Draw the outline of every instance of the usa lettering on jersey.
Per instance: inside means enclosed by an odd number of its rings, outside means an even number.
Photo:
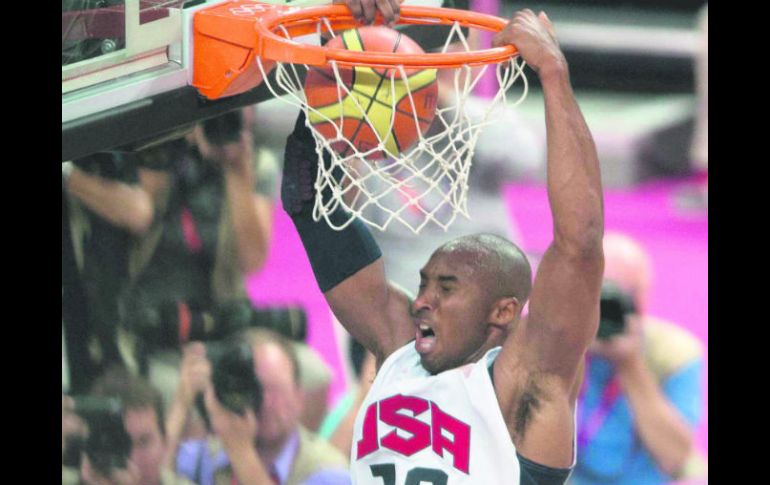
[[[370,404],[365,412],[361,438],[356,444],[356,460],[359,460],[382,448],[390,450],[408,457],[429,447],[439,456],[443,458],[445,451],[452,454],[451,464],[454,468],[466,474],[469,474],[470,444],[471,429],[469,425],[445,412],[435,402],[418,397],[398,394]],[[396,428],[380,437],[378,422]],[[398,429],[412,436],[406,438],[398,435]],[[429,422],[421,421],[418,416],[428,417]],[[406,415],[404,411],[410,412],[412,416]],[[446,432],[450,434],[451,438],[447,437]]]

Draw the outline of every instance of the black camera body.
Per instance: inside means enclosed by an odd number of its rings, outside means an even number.
[[[625,331],[626,323],[626,317],[637,312],[633,299],[615,284],[610,282],[605,282],[602,287],[600,307],[600,321],[597,333],[597,338],[601,340],[607,340],[616,335],[621,334]]]
[[[252,350],[250,345],[244,342],[227,342],[211,342],[206,344],[207,354],[212,363],[212,381],[217,399],[227,408],[236,413],[243,414],[247,408],[256,412],[261,408],[262,400],[262,387],[256,376]]]
[[[250,409],[257,413],[262,406],[263,392],[262,387],[256,376],[252,350],[250,345],[245,342],[230,339],[223,341],[205,343],[207,356],[211,363],[212,371],[212,383],[217,400],[227,409],[242,416]],[[211,426],[209,417],[204,404],[202,395],[196,398],[197,408],[210,430]]]
[[[74,405],[73,412],[85,421],[88,427],[88,436],[75,435],[66,437],[67,452],[63,459],[63,465],[75,468],[79,467],[82,451],[87,456],[93,468],[101,474],[109,476],[113,470],[126,468],[132,446],[131,439],[124,427],[123,416],[123,407],[121,401],[115,398],[88,396],[72,396]]]

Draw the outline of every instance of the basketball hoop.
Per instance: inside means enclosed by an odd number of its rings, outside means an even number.
[[[296,39],[313,33],[333,38],[343,31],[360,27],[344,4],[301,8],[234,0],[210,10],[212,16],[227,14],[240,20],[251,18],[250,42],[252,49],[245,60],[240,61],[239,67],[255,85],[263,82],[275,97],[304,111],[307,124],[314,136],[319,167],[315,183],[316,197],[313,214],[315,220],[325,219],[331,227],[341,230],[357,218],[383,231],[395,220],[417,233],[432,222],[446,230],[459,214],[469,217],[467,210],[468,178],[474,149],[482,127],[494,122],[495,110],[519,104],[527,95],[527,82],[523,72],[524,63],[513,46],[472,50],[462,28],[499,32],[509,23],[506,19],[464,10],[402,5],[398,25],[450,26],[449,34],[440,52],[404,55],[397,52],[357,51],[300,43]],[[377,137],[377,146],[357,147],[341,131],[342,118],[334,119],[309,104],[303,81],[310,70],[322,67],[334,76],[338,102],[345,100],[361,109],[358,117]],[[345,72],[364,68],[377,69],[388,92],[385,98],[392,100],[390,130],[378,130],[367,109],[363,109],[346,80]],[[444,83],[439,88],[441,99],[431,126],[424,134],[415,105],[415,96],[407,78],[417,70],[436,70]],[[490,68],[495,70],[499,87],[483,114],[472,118],[465,110],[466,103],[479,81]],[[245,83],[230,68],[228,76],[217,78],[200,76],[196,85],[203,94],[210,97],[232,94],[233,85],[242,90]],[[393,150],[390,135],[397,112],[409,114],[418,136],[414,145],[399,152]],[[522,82],[522,93],[510,104],[507,93],[519,78]],[[334,223],[329,216],[342,206],[349,215],[343,224]],[[317,128],[319,120],[337,126],[336,134],[322,133]],[[324,153],[331,154],[331,164],[323,162]],[[450,46],[460,46],[460,52],[450,52]],[[401,115],[398,123],[409,123]],[[323,200],[321,193],[332,194]]]

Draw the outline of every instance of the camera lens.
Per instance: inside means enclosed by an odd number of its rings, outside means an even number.
[[[613,336],[624,332],[626,317],[629,313],[634,313],[635,311],[631,298],[627,295],[616,285],[610,282],[603,283],[600,305],[600,321],[597,333],[597,338],[603,340],[609,339]]]

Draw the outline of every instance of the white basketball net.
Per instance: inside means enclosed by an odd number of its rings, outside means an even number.
[[[523,73],[524,62],[517,56],[495,66],[484,65],[479,68],[463,67],[450,70],[453,93],[440,93],[440,102],[430,129],[410,148],[387,158],[367,160],[367,156],[386,150],[395,117],[391,115],[390,128],[382,137],[373,128],[380,145],[361,152],[343,136],[339,128],[344,118],[335,120],[338,135],[333,139],[327,139],[308,121],[312,118],[333,121],[308,104],[299,72],[310,69],[307,65],[276,62],[275,85],[270,81],[259,57],[257,62],[269,89],[276,97],[304,111],[307,124],[314,136],[319,163],[315,183],[316,195],[313,216],[316,221],[324,218],[331,227],[338,230],[344,229],[356,218],[383,231],[395,220],[416,233],[432,222],[446,230],[459,214],[470,217],[467,211],[468,178],[476,142],[483,127],[495,122],[495,111],[507,105],[511,107],[523,101],[527,93],[527,80]],[[466,103],[481,78],[491,68],[495,69],[499,90],[488,102],[485,112],[471,116],[465,110]],[[389,83],[394,106],[390,113],[396,113],[395,104],[400,101],[395,93],[398,84],[401,94],[405,85],[417,134],[420,130],[410,87],[404,66],[390,69]],[[340,69],[333,60],[330,66],[337,80],[339,101],[351,97],[365,123],[373,126],[365,110],[340,77]],[[459,25],[455,23],[442,50],[446,53],[450,47],[459,45],[466,51],[472,51]],[[507,92],[520,77],[523,85],[521,93],[515,101],[509,103]],[[333,222],[329,216],[341,207],[349,214],[343,223]],[[349,148],[344,156],[332,149],[332,145],[338,148],[340,143]],[[325,166],[323,159],[324,150],[331,154],[331,166]],[[322,21],[319,30],[325,25],[327,32],[332,32],[328,21]],[[447,86],[445,82],[438,89],[446,91]],[[321,194],[325,191],[327,195],[324,201]],[[404,123],[405,116],[401,116],[399,122]]]

